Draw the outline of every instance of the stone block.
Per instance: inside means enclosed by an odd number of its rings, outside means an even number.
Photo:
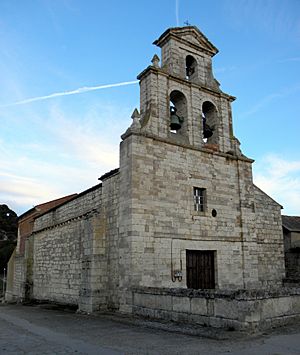
[[[191,313],[191,307],[190,298],[186,297],[178,297],[174,296],[172,297],[173,311],[181,313]]]
[[[215,307],[214,314],[216,317],[220,317],[230,319],[236,320],[239,319],[239,312],[241,311],[239,302],[233,300],[219,299],[215,299]]]
[[[205,315],[205,316],[208,315],[207,304],[207,300],[204,298],[191,298],[191,312],[192,314]]]
[[[292,307],[294,302],[292,297],[278,297],[274,298],[264,299],[261,302],[261,317],[264,319],[278,317],[286,315],[292,314],[295,312]]]

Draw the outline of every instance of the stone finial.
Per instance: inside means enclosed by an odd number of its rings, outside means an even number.
[[[140,118],[140,114],[137,108],[135,108],[131,116],[131,117],[133,120],[137,118],[139,119]]]
[[[133,120],[131,127],[132,128],[139,128],[141,127],[140,122],[140,114],[137,108],[135,108],[131,116],[131,117]]]
[[[152,59],[151,61],[153,66],[157,68],[159,68],[159,64],[160,60],[158,56],[155,54]]]
[[[130,127],[127,129],[125,133],[121,135],[121,137],[123,140],[128,136],[129,136],[131,132],[140,130],[141,126],[140,118],[140,114],[137,108],[135,108],[131,116],[131,117],[133,121]]]

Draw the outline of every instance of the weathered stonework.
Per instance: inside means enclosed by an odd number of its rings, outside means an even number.
[[[295,319],[295,315],[300,315],[300,289],[285,289],[275,292],[258,290],[252,291],[194,291],[183,289],[162,289],[140,288],[133,291],[133,303],[134,301],[133,313],[147,317],[183,322],[193,323],[206,326],[219,327],[242,330],[248,329],[254,330],[275,327],[279,325],[287,324]]]
[[[70,202],[58,207],[42,216],[36,219],[32,237],[34,246],[33,259],[33,284],[32,297],[35,299],[75,305],[79,305],[79,310],[90,312],[103,308],[107,308],[109,289],[113,290],[115,286],[115,279],[108,280],[108,272],[116,267],[116,255],[109,253],[110,249],[116,251],[113,233],[116,228],[117,190],[115,181],[118,177],[112,177],[109,181],[89,189]]]
[[[56,207],[35,219],[33,233],[27,244],[26,279],[28,297],[40,300],[77,305],[80,311],[90,312],[103,309],[208,325],[239,328],[250,328],[270,326],[300,316],[300,290],[282,288],[282,281],[285,275],[280,205],[254,185],[252,179],[252,160],[244,156],[233,133],[231,103],[235,98],[221,91],[212,73],[211,59],[218,51],[195,26],[167,30],[155,43],[162,48],[161,67],[157,56],[153,57],[152,64],[140,74],[140,112],[136,109],[132,115],[133,123],[123,135],[120,147],[120,168],[101,176],[102,183],[80,194],[68,202]],[[178,128],[170,130],[170,102],[175,111]],[[196,286],[199,279],[208,287]]]

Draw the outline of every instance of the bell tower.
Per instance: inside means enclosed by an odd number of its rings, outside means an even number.
[[[212,70],[212,58],[219,50],[204,36],[196,26],[185,27],[171,28],[165,32],[153,43],[161,48],[161,64],[157,54],[153,57],[152,64],[139,74],[140,86],[140,118],[141,132],[165,139],[199,148],[210,149],[224,153],[238,153],[238,142],[234,137],[232,128],[231,103],[236,98],[222,92],[219,87],[218,81],[214,78]]]
[[[278,258],[278,272],[269,272],[264,261],[268,245],[262,247],[265,236],[259,217],[263,214],[263,223],[274,215],[267,216],[264,211],[271,204],[277,216],[279,207],[255,187],[252,180],[252,161],[241,153],[238,140],[234,136],[232,126],[231,104],[235,98],[221,91],[212,71],[212,58],[219,50],[194,26],[168,29],[153,43],[161,48],[161,60],[156,54],[147,68],[138,75],[140,82],[140,110],[135,109],[132,115],[133,122],[123,135],[120,150],[118,230],[120,309],[127,311],[131,309],[133,289],[164,288],[214,288],[230,290],[254,288],[264,284],[275,284],[281,281],[282,259]],[[209,258],[209,267],[202,276],[193,266],[196,259],[200,262]],[[203,286],[193,282],[200,279]]]

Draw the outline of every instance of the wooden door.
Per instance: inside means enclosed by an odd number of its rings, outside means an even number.
[[[215,289],[215,277],[214,256],[216,252],[212,251],[187,250],[186,253],[187,288],[200,289]]]

